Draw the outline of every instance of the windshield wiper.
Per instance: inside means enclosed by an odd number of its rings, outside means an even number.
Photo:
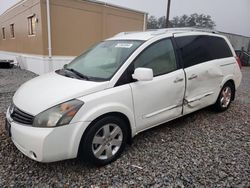
[[[84,75],[81,73],[71,68],[63,68],[66,70],[72,72],[79,77],[86,80],[89,80],[89,77],[85,75]]]

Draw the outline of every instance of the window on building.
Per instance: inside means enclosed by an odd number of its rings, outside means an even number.
[[[4,26],[2,29],[2,38],[5,39],[6,39],[5,30]]]
[[[28,34],[31,35],[35,35],[36,33],[36,19],[35,15],[28,17]]]
[[[15,38],[14,24],[10,24],[10,34],[11,38]]]

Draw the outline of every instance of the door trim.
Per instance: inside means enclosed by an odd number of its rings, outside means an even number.
[[[186,103],[191,103],[196,101],[201,100],[201,99],[211,95],[215,93],[213,92],[208,92],[210,93],[206,93],[202,95],[194,97],[195,98],[189,99],[184,99],[188,102]]]
[[[150,118],[157,115],[162,113],[173,109],[179,107],[183,106],[179,104],[180,105],[173,105],[168,107],[154,112],[143,116],[143,119]]]
[[[235,62],[231,62],[233,63],[229,63],[220,65],[222,67],[235,64]]]

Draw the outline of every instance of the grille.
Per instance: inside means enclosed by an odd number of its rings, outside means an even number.
[[[11,116],[11,117],[14,121],[22,124],[31,125],[33,124],[34,116],[28,114],[22,111],[15,106],[13,107],[13,111],[10,116]]]

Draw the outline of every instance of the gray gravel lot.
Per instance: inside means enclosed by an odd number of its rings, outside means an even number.
[[[23,70],[20,69],[15,67],[16,68],[10,69],[0,69],[0,112],[5,112],[10,102],[12,97],[17,89],[18,88],[25,82],[37,76],[37,75],[29,71]]]
[[[101,168],[97,168],[83,163],[79,159],[70,160],[48,164],[43,164],[30,160],[17,150],[9,138],[7,138],[3,129],[4,123],[4,112],[11,99],[11,97],[19,85],[37,75],[26,71],[17,69],[0,69],[0,162],[0,187],[28,187],[32,186],[45,187],[64,187],[93,186],[107,187],[111,186],[116,187],[162,187],[166,186],[175,187],[250,187],[250,67],[243,67],[243,81],[236,95],[236,99],[232,104],[229,110],[223,113],[215,113],[209,109],[205,109],[182,118],[157,127],[140,134],[134,138],[133,146],[128,146],[120,159],[109,165]]]

